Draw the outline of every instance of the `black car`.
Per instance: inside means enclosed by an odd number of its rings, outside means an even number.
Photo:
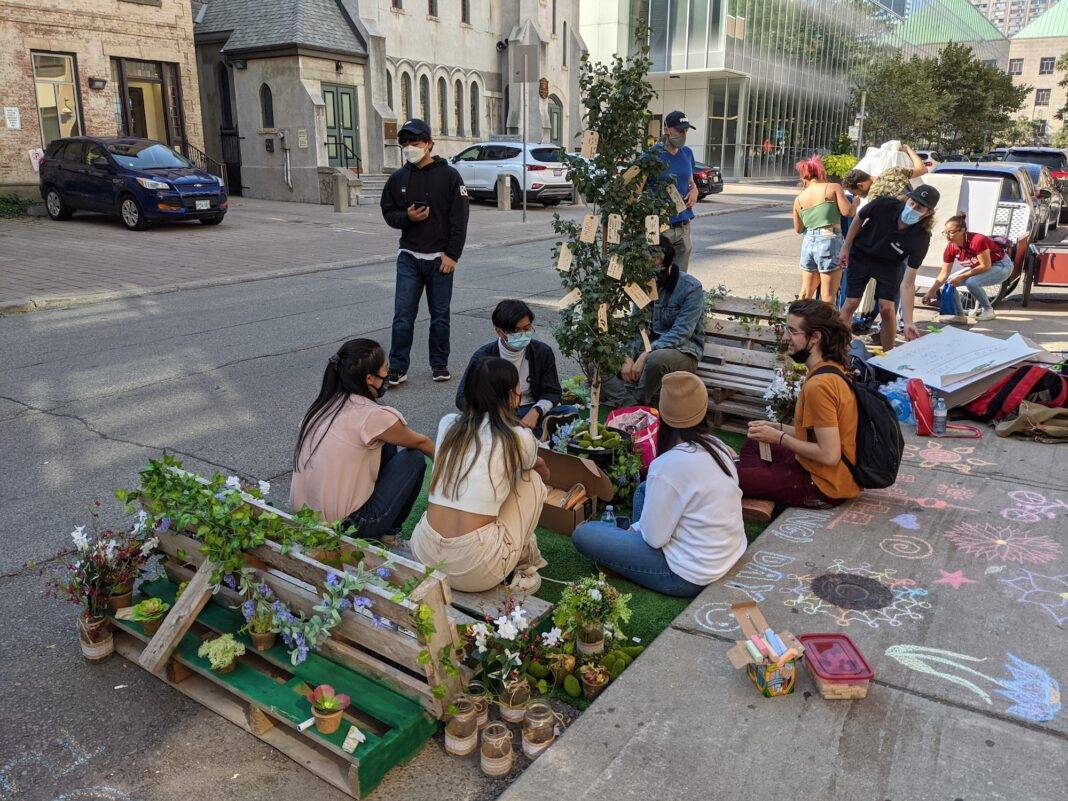
[[[152,223],[167,220],[196,219],[209,226],[222,222],[228,207],[226,187],[222,179],[201,169],[166,145],[148,139],[74,137],[54,140],[50,143],[40,164],[40,189],[49,216],[54,220],[66,220],[76,209],[118,216],[126,227],[132,230],[142,230]]]
[[[695,184],[698,190],[698,201],[702,200],[710,194],[718,193],[723,191],[723,181],[722,176],[718,167],[705,165],[696,162],[693,175]]]

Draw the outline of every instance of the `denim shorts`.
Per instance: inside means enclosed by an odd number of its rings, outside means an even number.
[[[807,229],[803,236],[799,266],[803,271],[826,273],[832,272],[838,269],[838,260],[843,241],[841,234],[831,228]]]

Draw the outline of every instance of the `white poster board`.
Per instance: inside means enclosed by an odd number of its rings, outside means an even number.
[[[925,267],[940,268],[944,251],[948,243],[942,233],[946,220],[963,210],[967,216],[967,230],[992,236],[995,213],[1002,192],[1002,181],[1001,177],[981,176],[971,176],[943,173],[930,173],[912,180],[913,187],[923,184],[935,187],[940,192],[940,200],[935,211],[931,243],[923,263]]]

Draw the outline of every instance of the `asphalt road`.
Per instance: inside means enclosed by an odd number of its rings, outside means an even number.
[[[326,359],[343,340],[362,335],[388,342],[392,311],[393,265],[385,263],[327,272],[122,300],[102,304],[0,318],[0,349],[5,367],[0,380],[0,614],[7,625],[0,649],[0,801],[72,801],[91,798],[118,801],[298,798],[341,799],[341,795],[268,747],[115,656],[100,666],[81,660],[74,632],[75,609],[49,596],[46,582],[62,568],[54,554],[68,545],[71,528],[87,522],[87,504],[103,501],[101,526],[125,524],[110,491],[134,484],[138,469],[165,447],[197,471],[219,470],[272,482],[271,499],[285,504],[294,436],[300,416],[317,391]],[[537,310],[539,335],[548,338],[561,290],[549,262],[549,241],[474,250],[459,263],[453,301],[452,370],[461,371],[470,352],[492,337],[489,312],[504,297],[525,297]],[[690,270],[708,286],[724,281],[738,294],[795,293],[798,241],[782,211],[758,210],[705,218],[695,226],[695,258]],[[434,742],[410,765],[394,770],[375,794],[376,799],[492,798],[502,785],[483,778],[474,763],[448,759]],[[426,314],[418,322],[410,382],[388,396],[414,427],[429,433],[451,405],[455,384],[433,384],[426,366]]]

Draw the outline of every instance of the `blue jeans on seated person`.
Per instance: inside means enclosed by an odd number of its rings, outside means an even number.
[[[409,515],[420,493],[426,468],[426,461],[423,452],[409,448],[399,448],[391,444],[383,444],[380,469],[372,495],[361,507],[350,514],[343,523],[343,527],[350,525],[357,527],[357,536],[366,539],[381,539],[384,535],[397,533]]]
[[[594,520],[582,523],[573,531],[572,540],[577,550],[595,563],[641,586],[666,595],[681,597],[696,597],[705,587],[687,581],[672,572],[661,549],[651,547],[644,540],[640,533],[633,529],[622,529],[613,524]],[[644,503],[646,486],[644,482],[637,489],[633,504],[634,521],[639,520]]]
[[[975,299],[980,307],[986,310],[992,310],[992,305],[990,299],[983,287],[998,285],[1004,282],[1012,272],[1013,262],[1007,253],[1001,260],[992,264],[991,269],[981,274],[972,276],[964,281],[963,285]],[[958,295],[954,292],[954,299],[957,315],[963,315],[964,311]]]
[[[573,405],[558,405],[551,408],[540,420],[533,430],[536,439],[541,440],[543,429],[543,425],[546,419],[551,416],[560,416],[578,413],[578,407]],[[521,420],[534,406],[533,403],[529,404],[522,404],[516,409],[517,415]]]

